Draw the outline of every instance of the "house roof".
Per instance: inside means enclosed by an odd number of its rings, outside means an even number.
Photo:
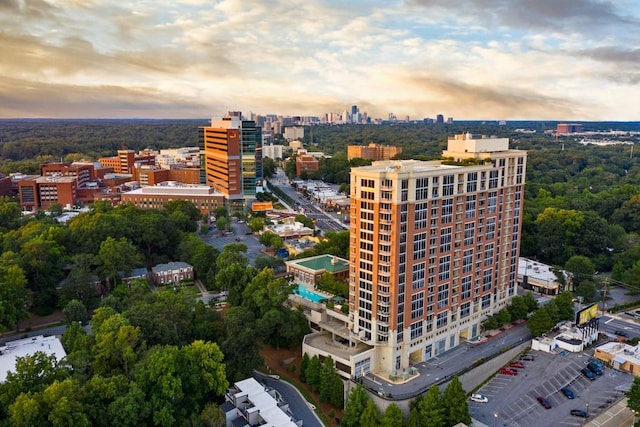
[[[183,269],[187,268],[191,268],[193,267],[189,264],[181,261],[176,261],[178,262],[172,262],[164,264],[159,264],[155,266],[152,268],[153,272],[159,273],[162,272],[171,271],[183,268]]]
[[[336,273],[348,270],[349,264],[347,260],[331,255],[319,255],[321,256],[316,256],[293,261],[292,263],[315,271],[324,270],[331,273]]]

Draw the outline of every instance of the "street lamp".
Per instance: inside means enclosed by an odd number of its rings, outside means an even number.
[[[494,413],[494,427],[498,426],[497,425],[498,413]]]

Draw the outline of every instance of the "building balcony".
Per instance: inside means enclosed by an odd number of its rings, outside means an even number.
[[[379,309],[389,308],[390,306],[390,301],[388,300],[380,300],[380,298],[377,302],[378,309],[381,310]]]
[[[394,222],[390,219],[382,219],[382,217],[379,221],[380,224],[385,225],[392,225],[393,223]]]

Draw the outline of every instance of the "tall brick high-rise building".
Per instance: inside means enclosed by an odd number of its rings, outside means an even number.
[[[427,360],[458,345],[461,340],[478,337],[482,320],[506,306],[516,293],[517,274],[525,180],[526,152],[509,149],[508,139],[488,138],[477,135],[463,134],[450,138],[443,156],[448,161],[382,161],[351,170],[349,325],[351,345],[370,348],[350,358],[351,374],[358,376],[370,371],[392,375],[408,369],[411,364]]]
[[[212,120],[210,126],[200,128],[200,143],[204,150],[204,159],[206,178],[206,184],[223,193],[229,202],[229,207],[233,210],[242,209],[248,205],[251,200],[255,199],[256,192],[261,190],[263,177],[262,164],[262,137],[261,128],[257,126],[254,121],[242,120],[240,112],[231,112],[229,115],[219,120]]]

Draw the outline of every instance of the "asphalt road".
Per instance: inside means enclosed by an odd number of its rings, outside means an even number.
[[[434,384],[459,372],[472,365],[477,359],[499,353],[504,347],[515,345],[532,338],[528,327],[523,323],[500,334],[480,344],[472,345],[466,342],[446,352],[440,354],[431,360],[413,365],[419,370],[420,375],[404,384],[391,384],[384,379],[370,374],[363,379],[363,383],[371,389],[394,396],[409,396],[414,397]]]
[[[285,381],[279,380],[257,372],[255,372],[253,376],[259,381],[271,388],[275,389],[289,405],[291,411],[298,420],[303,420],[303,427],[323,427],[322,423],[313,410],[309,406],[309,404],[296,388]]]
[[[342,223],[336,214],[325,212],[318,207],[316,203],[307,199],[287,183],[287,178],[280,169],[275,176],[275,178],[271,180],[269,185],[277,186],[281,190],[295,202],[297,206],[290,207],[296,209],[304,208],[304,215],[316,221],[316,227],[324,233],[331,231],[342,231],[349,228],[349,224]]]

